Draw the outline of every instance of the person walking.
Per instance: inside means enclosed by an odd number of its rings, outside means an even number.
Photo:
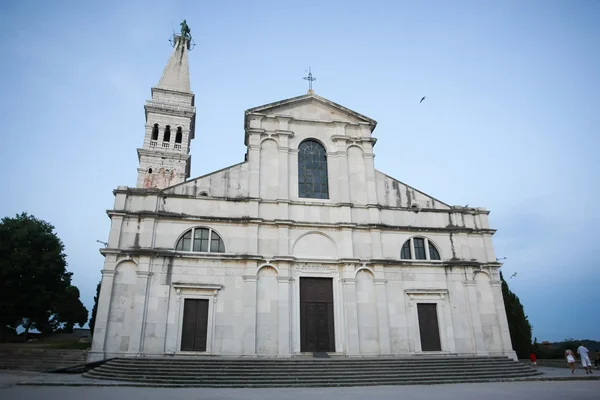
[[[530,354],[530,359],[532,368],[537,366],[537,358],[535,352],[532,351]]]
[[[572,374],[574,374],[576,367],[575,363],[576,361],[575,357],[573,353],[570,349],[567,349],[565,352],[565,357],[568,364],[571,370]]]
[[[589,356],[589,352],[587,348],[583,346],[583,343],[580,343],[579,347],[577,349],[577,353],[579,354],[583,368],[586,370],[586,374],[593,374],[592,369],[591,362]]]

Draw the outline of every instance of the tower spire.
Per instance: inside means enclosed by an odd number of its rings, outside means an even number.
[[[152,88],[152,98],[145,103],[146,119],[145,133],[143,146],[138,149],[139,164],[137,188],[162,189],[183,182],[190,176],[191,158],[189,153],[191,141],[195,134],[195,115],[194,96],[190,86],[188,55],[191,45],[191,35],[185,19],[182,24],[181,34],[174,34],[171,41],[174,48],[160,79],[157,86]]]
[[[173,40],[173,51],[164,70],[157,86],[158,88],[176,90],[178,91],[191,92],[189,70],[188,53],[190,46],[191,37],[188,32],[188,36],[180,35],[174,35]]]

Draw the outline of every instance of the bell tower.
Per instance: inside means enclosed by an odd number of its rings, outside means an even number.
[[[185,20],[182,24],[181,34],[174,35],[172,40],[173,50],[167,64],[157,85],[151,89],[151,100],[146,101],[145,108],[146,121],[143,147],[137,149],[139,162],[137,188],[155,188],[162,189],[182,182],[189,178],[191,161],[190,148],[191,141],[194,137],[195,123],[195,115],[194,96],[190,87],[188,54],[192,38]]]

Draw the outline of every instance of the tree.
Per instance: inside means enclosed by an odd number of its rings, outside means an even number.
[[[501,271],[500,276],[502,284],[502,291],[507,317],[512,345],[519,358],[528,358],[528,355],[532,348],[531,335],[532,328],[524,311],[524,309],[519,299],[508,287],[507,283],[503,278]]]
[[[101,281],[97,284],[96,293],[94,297],[94,303],[92,311],[90,320],[89,321],[89,325],[91,334],[93,337],[97,310],[99,297],[101,288]]]
[[[87,318],[87,311],[79,300],[79,290],[70,284],[72,274],[66,271],[66,257],[63,244],[54,232],[54,228],[51,224],[22,212],[14,218],[5,217],[0,222],[0,325],[15,328],[21,325],[25,328],[25,336],[30,329],[34,328],[44,333],[52,332],[63,323],[70,324],[84,322]]]

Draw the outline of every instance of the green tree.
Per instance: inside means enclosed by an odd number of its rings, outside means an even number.
[[[96,293],[94,297],[94,303],[92,311],[90,320],[89,321],[89,325],[91,334],[93,337],[97,310],[99,297],[101,288],[101,281],[97,284]]]
[[[13,218],[5,217],[0,222],[0,325],[15,328],[21,324],[27,332],[33,328],[45,333],[51,332],[63,323],[72,324],[87,320],[87,311],[79,300],[79,290],[70,284],[72,274],[66,271],[66,257],[63,244],[54,232],[54,226],[27,213],[23,213]]]
[[[519,299],[509,288],[501,273],[500,274],[502,285],[502,291],[507,317],[512,345],[514,350],[519,358],[528,358],[528,355],[532,348],[531,335],[532,328],[524,311],[524,309]]]

